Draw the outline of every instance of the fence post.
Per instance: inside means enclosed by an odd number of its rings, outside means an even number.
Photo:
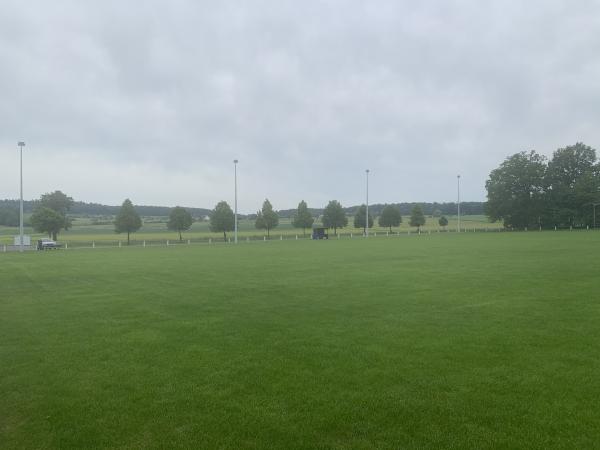
[[[281,234],[280,236],[280,240],[283,240],[283,236]]]
[[[190,245],[191,241],[190,243],[190,239],[187,240],[188,245]]]
[[[229,236],[228,241],[228,243],[231,243],[231,239]]]
[[[146,242],[144,239],[143,244],[144,249],[146,246]]]
[[[295,239],[298,240],[298,235],[297,236],[296,234]]]
[[[351,232],[350,234],[350,238],[352,239],[353,238],[353,234]]]
[[[263,240],[266,241],[266,236],[263,236]]]
[[[5,254],[7,251],[7,246],[5,243],[3,247]]]
[[[166,241],[166,246],[167,246],[171,245],[169,244],[169,240]]]
[[[212,242],[212,238],[209,238],[209,239],[208,243],[211,244]]]
[[[119,242],[119,246],[118,244],[119,248],[121,248],[122,244],[120,240]]]

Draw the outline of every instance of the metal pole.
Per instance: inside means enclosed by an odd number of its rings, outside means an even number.
[[[20,149],[20,252],[24,252],[24,220],[23,199],[23,159],[22,154],[23,150],[23,146],[25,146],[25,142],[19,140],[18,145]]]
[[[461,230],[460,213],[460,180],[461,176],[459,175],[457,175],[457,190],[458,192],[457,207],[458,221],[457,230],[459,234]]]
[[[367,238],[369,235],[369,216],[368,212],[369,206],[369,169],[366,169],[366,210],[365,221],[366,219],[365,226],[365,232]]]
[[[234,241],[236,245],[238,242],[238,222],[237,199],[237,166],[238,160],[236,159],[232,162],[234,162],[234,187],[235,191],[234,210],[235,210],[234,217]]]

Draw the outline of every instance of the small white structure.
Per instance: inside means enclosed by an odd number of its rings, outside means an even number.
[[[31,236],[27,235],[23,235],[23,245],[26,246],[30,246],[31,244]],[[14,246],[20,246],[21,244],[20,240],[20,236],[14,236]]]

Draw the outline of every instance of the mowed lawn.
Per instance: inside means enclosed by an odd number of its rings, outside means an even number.
[[[533,232],[432,235],[325,241],[285,241],[152,248],[78,250],[0,254],[0,448],[446,448],[465,449],[508,448],[598,448],[600,436],[600,232]]]

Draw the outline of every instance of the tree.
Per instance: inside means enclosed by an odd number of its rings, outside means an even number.
[[[67,214],[74,202],[72,197],[66,196],[62,191],[58,190],[51,193],[47,193],[42,195],[40,199],[40,205],[43,207],[47,207],[64,216]]]
[[[392,205],[386,205],[383,209],[380,216],[378,220],[379,226],[384,227],[388,227],[390,232],[392,227],[398,227],[402,221],[402,217],[399,209]]]
[[[278,226],[279,222],[279,218],[268,199],[266,199],[263,204],[262,209],[257,214],[257,218],[255,223],[256,229],[265,229],[267,232],[267,237],[270,237],[270,230]]]
[[[307,203],[303,200],[299,203],[296,214],[292,217],[292,226],[296,228],[303,228],[303,235],[305,235],[306,228],[310,228],[314,223],[314,219],[308,210]]]
[[[334,234],[338,235],[337,234],[337,229],[345,227],[348,223],[348,219],[344,212],[342,205],[336,200],[331,200],[323,211],[322,220],[323,226],[334,229]]]
[[[130,245],[130,234],[139,230],[142,225],[142,221],[139,215],[135,209],[130,199],[126,199],[123,203],[114,221],[116,233],[127,233],[127,244]]]
[[[229,231],[233,231],[235,226],[235,217],[233,212],[227,202],[222,201],[217,204],[213,210],[210,215],[210,223],[209,227],[212,232],[223,232],[224,240],[228,239],[227,238],[226,233]]]
[[[366,234],[366,205],[361,205],[355,214],[354,219],[354,223],[353,221],[354,228],[363,228],[363,233]],[[369,212],[368,221],[368,227],[371,228],[373,227],[374,221],[372,216]]]
[[[528,152],[520,152],[509,157],[497,168],[492,171],[486,183],[486,187],[488,194],[488,201],[486,205],[486,213],[492,221],[503,220],[505,227],[524,228],[535,224],[539,224],[544,205],[544,176],[546,169],[545,158],[534,151]]]
[[[448,220],[445,216],[441,216],[438,221],[438,222],[440,226],[445,228],[448,224]]]
[[[410,226],[417,227],[417,228],[420,233],[420,227],[424,225],[425,223],[425,217],[421,206],[417,204],[412,208],[410,220]]]
[[[52,209],[47,207],[42,206],[35,209],[31,217],[31,223],[35,231],[42,233],[47,233],[52,240],[57,240],[57,235],[64,226],[65,222],[65,218],[60,214]]]
[[[262,213],[263,212],[259,210],[258,212],[257,210],[255,221],[255,228],[258,229],[265,229],[266,227],[264,219]]]
[[[62,224],[57,228],[55,222],[55,217],[50,215],[47,211],[40,212],[38,216],[38,220],[45,219],[47,226],[52,224],[53,231],[51,233],[51,239],[56,240],[61,229],[68,230],[72,224],[71,220],[67,215],[67,214],[74,202],[72,198],[68,196],[61,191],[58,190],[51,193],[47,193],[42,195],[37,209],[46,208],[52,210],[62,218]],[[38,225],[42,225],[39,221]]]
[[[569,225],[567,226],[590,224],[592,221],[590,204],[597,200],[597,193],[600,186],[599,180],[596,174],[596,151],[592,148],[581,143],[556,150],[548,164],[545,176],[546,203],[545,220],[556,225]]]
[[[186,231],[190,229],[193,223],[193,219],[191,215],[184,207],[177,206],[171,210],[167,227],[170,230],[179,232],[179,240],[182,241],[182,231]]]

